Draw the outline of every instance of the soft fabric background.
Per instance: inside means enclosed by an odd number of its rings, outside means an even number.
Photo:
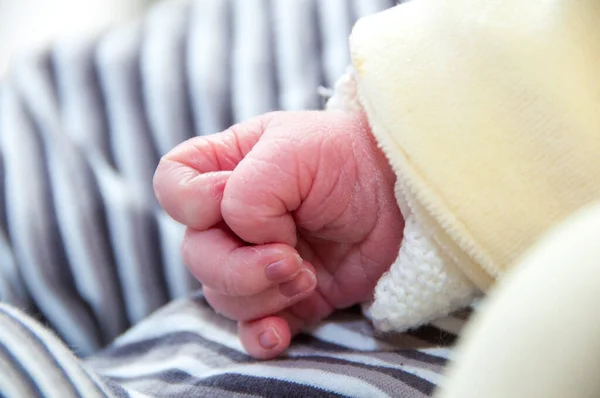
[[[141,13],[152,0],[7,0],[0,0],[0,78],[6,71],[12,54],[35,46],[42,46],[60,36],[71,35],[79,35],[93,32],[112,24],[132,17]]]

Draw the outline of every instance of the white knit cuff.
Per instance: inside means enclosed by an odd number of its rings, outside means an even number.
[[[448,259],[443,257],[437,246],[427,235],[412,213],[405,216],[404,236],[398,257],[387,273],[382,276],[376,287],[373,301],[363,305],[363,311],[373,322],[376,328],[382,331],[403,331],[447,315],[452,312],[469,305],[479,291],[475,286],[459,268]]]
[[[402,212],[405,219],[405,229],[400,251],[397,259],[388,271],[380,279],[375,289],[373,301],[363,304],[364,314],[371,319],[376,327],[383,331],[401,331],[416,327],[427,322],[446,315],[453,311],[468,305],[478,293],[478,289],[449,257],[445,257],[438,246],[427,234],[408,206],[402,206]],[[360,111],[362,107],[358,98],[358,91],[352,66],[346,74],[339,79],[325,109],[335,110]]]

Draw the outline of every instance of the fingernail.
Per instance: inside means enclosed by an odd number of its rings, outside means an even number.
[[[275,348],[280,342],[279,336],[274,328],[270,327],[261,333],[258,338],[260,346],[264,349],[269,350]]]
[[[292,276],[294,272],[297,272],[297,267],[289,261],[281,260],[270,264],[266,266],[265,271],[265,275],[269,280],[274,281],[282,280],[288,278]]]
[[[279,289],[282,295],[289,297],[293,297],[306,291],[310,289],[315,285],[316,281],[316,277],[310,270],[304,269],[291,281],[280,284]]]
[[[299,266],[303,261],[297,253],[295,258],[297,261],[296,265],[292,260],[280,260],[270,264],[265,267],[265,276],[270,280],[275,281],[279,281],[284,280],[290,278],[298,272]]]

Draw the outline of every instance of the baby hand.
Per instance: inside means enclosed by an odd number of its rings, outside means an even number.
[[[154,184],[158,200],[171,217],[187,226],[182,252],[185,263],[202,284],[206,298],[215,310],[239,322],[239,337],[250,355],[260,358],[273,358],[289,347],[291,337],[303,328],[324,318],[334,311],[370,299],[377,281],[397,257],[402,235],[403,221],[394,196],[395,175],[370,134],[366,118],[361,114],[314,112],[272,113],[234,126],[222,133],[187,140],[162,158],[155,175]]]

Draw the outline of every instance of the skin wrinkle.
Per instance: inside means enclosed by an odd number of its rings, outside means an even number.
[[[352,162],[354,173],[354,175],[358,175],[358,166],[356,161],[352,160],[352,156],[345,156],[343,160],[342,158],[340,168],[341,172],[338,178],[338,182],[344,181],[346,184],[353,179],[348,175],[348,171],[346,167],[341,167],[341,165],[345,165]],[[352,189],[350,192],[350,197],[348,201],[346,206],[341,214],[342,215],[347,214],[348,208],[355,202],[356,196],[356,189]],[[355,218],[354,222],[356,223],[358,221],[357,217],[353,217]]]
[[[306,325],[306,321],[299,315],[296,312],[299,307],[296,305],[294,305],[285,310],[282,313],[278,314],[288,320],[290,328],[293,333],[297,333],[301,331]]]
[[[358,297],[354,296],[355,292],[352,287],[347,284],[340,284],[347,278],[339,277],[338,276],[340,272],[345,271],[348,275],[348,270],[357,269],[368,282],[370,283],[365,286],[362,279],[358,278],[354,279],[362,282],[360,282],[367,292],[372,290],[370,285],[375,286],[375,284],[372,279],[368,277],[367,266],[363,261],[364,257],[360,246],[353,245],[351,249],[347,251],[346,255],[340,259],[339,264],[346,263],[351,263],[355,266],[348,266],[344,268],[337,267],[332,279],[332,289],[337,290],[339,296],[344,297],[352,297],[347,303],[341,304],[342,307],[346,307],[351,305],[358,301],[363,301],[365,297]],[[372,264],[379,265],[379,261]],[[340,308],[339,304],[336,308]]]
[[[362,200],[360,203],[356,200],[353,200],[357,197],[363,197],[366,193],[369,197],[371,192],[368,188],[370,187],[362,187],[361,183],[360,178],[356,178],[355,187],[351,192],[352,197],[350,202],[353,206],[353,210],[351,213],[354,219],[354,223],[360,230],[357,234],[362,237],[368,235],[372,231],[374,222],[371,222],[367,227],[365,219],[359,219],[359,215],[368,215],[368,212],[364,210],[368,207]],[[354,171],[356,175],[360,175],[360,168],[355,162],[354,167]],[[346,174],[346,170],[344,169],[341,174],[344,175]],[[361,195],[356,195],[357,191],[363,194]],[[371,202],[371,200],[367,200],[367,202]]]
[[[347,258],[352,256],[353,251],[341,250],[347,254],[345,254],[328,267],[326,262],[322,259],[319,251],[312,249],[313,245],[309,244],[304,238],[303,242],[305,244],[302,250],[304,252],[308,251],[311,254],[308,260],[317,270],[317,290],[331,307],[337,309],[349,306],[352,304],[345,305],[340,302],[331,300],[326,297],[331,296],[344,296],[343,288],[341,290],[339,284],[342,280],[335,278],[341,268],[340,266]],[[352,297],[351,301],[355,301],[354,295],[350,292]],[[328,294],[324,294],[324,290],[330,293]]]
[[[298,172],[298,190],[300,193],[303,202],[308,197],[309,197],[313,189],[315,180],[317,178],[312,178],[312,174],[309,164],[296,153],[295,155],[296,164],[296,168]],[[319,146],[317,156],[317,161],[316,170],[320,169],[322,148],[323,147]],[[308,181],[308,185],[309,186],[305,187],[302,185],[306,185],[305,181]],[[304,171],[300,174],[300,170]]]
[[[227,180],[223,178],[223,180],[216,183],[212,186],[212,193],[215,200],[220,201],[222,200]]]
[[[218,156],[217,153],[229,153],[224,149],[228,146],[222,141],[224,137],[222,137],[217,141],[207,141],[206,144],[210,149],[210,152],[212,156],[213,160],[217,165],[212,167],[216,170],[233,170],[235,167],[235,161],[231,160],[230,156]],[[217,143],[221,148],[217,148]],[[239,156],[239,152],[237,155]]]
[[[294,176],[293,174],[284,170],[281,166],[277,166],[273,165],[271,161],[263,159],[253,159],[253,162],[260,163],[267,167],[264,171],[259,167],[254,167],[253,173],[262,173],[267,176],[274,171],[268,168],[275,168],[282,174],[292,177]],[[282,198],[277,197],[273,195],[268,196],[277,199],[281,204],[281,208],[284,208],[288,212],[292,211],[300,205],[301,199],[294,200],[291,205],[286,204]],[[264,194],[270,194],[269,190],[265,190]],[[257,200],[258,202],[262,202],[261,200]],[[268,180],[271,181],[271,179]]]
[[[297,246],[296,245],[296,232],[291,233],[286,237],[282,237],[281,241],[293,247]],[[246,203],[242,197],[242,199],[233,197],[228,197],[227,200],[236,202],[241,204],[247,208],[247,211],[253,212],[252,208],[256,208],[255,206],[251,206]],[[223,211],[223,215],[227,214],[227,218],[231,221],[232,215],[228,212]],[[236,215],[238,217],[244,218],[244,213],[240,213],[242,214]],[[253,241],[248,243],[254,243]],[[266,241],[262,243],[267,243]]]
[[[306,208],[314,202],[320,202],[320,207],[331,207],[329,201],[336,189],[345,186],[350,179],[346,173],[346,169],[340,166],[341,174],[336,177],[336,182],[332,184],[330,189],[324,194],[319,195],[319,198],[315,199],[314,189],[317,189],[315,182],[323,179],[322,174],[326,168],[321,168],[322,160],[326,157],[323,155],[324,149],[324,145],[329,142],[330,135],[326,135],[325,138],[319,147],[319,151],[317,161],[317,166],[314,170],[314,176],[311,188],[306,197],[312,198],[310,203],[305,201],[297,213],[295,218],[301,223],[303,228],[313,233],[313,235],[328,239],[334,241],[332,235],[331,228],[323,231],[319,234],[320,230],[324,224],[335,224],[346,214],[354,196],[352,191],[346,203],[334,217],[322,222],[320,227],[310,227],[311,221],[304,219],[303,214],[302,207]],[[327,158],[339,158],[341,151],[334,146],[332,150],[332,156]],[[316,214],[313,219],[319,218],[328,219],[316,209],[312,208],[310,212]],[[350,162],[346,159],[352,159],[352,156],[345,156],[337,162],[341,165]],[[324,199],[320,200],[321,196]],[[343,225],[344,223],[338,223]]]
[[[310,197],[315,187],[315,183],[317,180],[318,176],[317,174],[321,168],[321,162],[323,158],[322,155],[322,145],[320,145],[318,149],[317,158],[316,170],[315,177],[310,179],[311,182],[305,195],[302,196],[302,200],[305,201],[309,197]],[[301,208],[297,209],[293,215],[294,220],[297,226],[299,231],[303,228],[298,221],[303,218],[298,216],[302,213]],[[305,225],[310,223],[310,219],[308,222],[304,220]],[[299,162],[299,158],[296,156],[297,162]],[[314,174],[309,171],[309,175]],[[311,229],[307,228],[309,230]]]
[[[253,174],[252,179],[258,181],[262,178],[268,181],[274,180],[270,174],[273,173],[274,167],[280,172],[288,176],[293,177],[290,173],[286,172],[279,166],[273,164],[270,160],[259,158],[252,158],[251,163],[248,161],[243,163],[243,165],[241,161],[240,163],[244,168],[251,169]],[[262,189],[261,193],[268,195],[272,197],[270,190],[266,189]],[[266,201],[261,198],[252,198],[254,202],[263,203]],[[265,177],[258,177],[257,174],[261,174]],[[286,208],[285,204],[282,203],[282,207]],[[256,204],[251,207],[258,207]],[[228,199],[232,197],[229,195]],[[244,183],[248,183],[245,180]]]
[[[251,148],[247,151],[244,151],[241,146],[242,138],[239,129],[235,129],[231,130],[233,138],[232,137],[233,144],[236,148],[240,159],[244,157],[246,154],[250,152]],[[246,132],[248,132],[248,130],[246,127]],[[237,165],[233,167],[235,168]]]
[[[233,266],[234,262],[232,261],[225,261],[226,267],[229,269],[226,272],[227,276],[224,281],[225,293],[234,296],[239,297],[241,293],[237,287],[236,280],[240,281],[240,277],[243,277],[243,269],[247,267],[250,262],[248,258],[252,256],[241,256],[242,258],[241,265],[240,263],[236,264],[236,267]],[[230,250],[225,257],[225,260],[236,255],[239,251],[239,249],[246,248],[243,246],[241,247],[235,247]]]
[[[217,140],[203,141],[199,142],[193,138],[189,140],[192,144],[189,149],[185,147],[185,142],[177,148],[173,154],[168,154],[163,157],[169,160],[176,161],[195,170],[203,170],[207,169],[214,170],[222,170],[223,163],[220,159],[222,148],[216,148]],[[190,156],[190,154],[199,156]],[[208,152],[204,150],[208,148]],[[205,167],[207,165],[210,167]]]
[[[340,308],[336,306],[317,288],[313,294],[315,296],[294,305],[289,308],[290,312],[301,322],[301,328],[312,326],[321,319],[331,314],[336,309]],[[310,299],[313,304],[316,300],[319,304],[321,311],[314,311],[314,307],[305,308]],[[305,312],[311,314],[309,317],[301,312]],[[324,311],[323,310],[323,305],[325,306]]]
[[[363,242],[371,240],[381,224],[380,221],[385,215],[383,210],[387,207],[381,202],[386,202],[389,207],[390,203],[386,200],[382,187],[384,183],[382,173],[378,171],[386,168],[382,167],[379,170],[375,169],[367,170],[368,178],[356,178],[357,184],[364,181],[369,185],[373,184],[376,187],[363,187],[364,192],[376,192],[371,199],[376,203],[377,213],[374,224],[369,230]],[[372,265],[380,265],[381,261],[375,260],[366,254],[362,246],[358,246],[359,267],[367,281],[374,287],[378,281],[381,273],[377,272],[370,274],[367,270],[373,268]],[[366,164],[372,163],[381,164],[381,157],[377,159],[377,150],[369,153],[364,146],[358,145],[355,140],[352,140],[352,148],[355,153],[354,158],[359,159],[368,158],[372,161]],[[358,209],[354,213],[355,215],[364,214],[364,209]],[[368,141],[372,149],[376,144],[372,138]],[[362,170],[357,167],[357,175]],[[356,153],[358,148],[360,148],[359,153]],[[339,279],[334,276],[334,281]],[[387,158],[382,160],[387,162]],[[350,252],[347,257],[351,256]]]
[[[374,260],[370,256],[366,255],[361,246],[358,250],[362,270],[364,274],[365,279],[369,282],[369,286],[375,287],[381,276],[379,271],[372,274],[366,271],[369,269],[373,269],[377,267],[369,267],[369,265],[380,265],[380,261]],[[364,300],[370,297],[363,297],[363,301]],[[366,239],[369,240],[369,238]]]
[[[284,170],[284,168],[271,160],[257,158],[253,160],[257,162],[262,162],[268,168],[265,172],[266,175],[271,172],[269,169],[273,168],[277,169],[280,173],[285,175],[289,180],[298,180],[298,170],[290,171]],[[301,191],[298,191],[298,196],[297,200],[294,200],[291,205],[287,204],[279,198],[282,203],[282,207],[286,209],[289,212],[296,210],[300,205],[302,203],[303,199]],[[279,140],[273,140],[272,144],[278,147],[277,152],[278,150],[280,154],[286,152],[281,148],[283,147],[276,142]]]
[[[174,178],[176,181],[186,183],[199,175],[200,174],[193,169],[188,167],[180,167],[183,166],[187,166],[186,164],[175,160],[166,159],[161,162],[172,170],[176,170],[179,172],[172,177],[179,175],[187,177],[185,179],[181,178]],[[192,177],[187,178],[188,175],[191,175]]]
[[[304,233],[310,233],[313,237],[333,242],[338,243],[332,233],[341,227],[336,226],[335,228],[331,227],[323,227],[322,224],[345,224],[337,222],[346,215],[348,209],[351,205],[351,201],[349,199],[344,205],[336,215],[331,219],[327,222],[321,222],[321,226],[311,228],[306,226],[306,220],[297,223],[303,226],[298,230],[304,231]],[[323,212],[314,218],[324,219],[321,215]],[[333,188],[331,192],[335,192]]]
[[[260,117],[258,117],[246,122],[236,124],[228,129],[232,134],[234,138],[234,142],[240,154],[244,157],[255,147],[255,140],[245,140],[244,137],[249,136],[256,138],[260,137],[264,131],[271,127],[270,126],[273,119],[277,116],[278,112],[272,112]],[[242,143],[246,142],[253,142],[248,148],[242,148]]]
[[[236,277],[239,281],[239,277],[244,275],[240,272],[239,267],[236,271],[236,267],[233,267],[231,261],[225,261],[226,266],[227,270],[226,272],[227,276],[224,280],[223,287],[224,287],[223,292],[225,294],[236,297],[241,297],[240,291],[236,287],[236,282],[235,284]]]
[[[318,315],[326,316],[331,313],[334,309],[339,307],[329,300],[322,290],[329,290],[333,282],[333,276],[325,266],[325,264],[316,251],[312,249],[310,244],[303,239],[299,239],[298,246],[298,250],[303,253],[306,260],[313,265],[317,272],[317,286],[313,294],[318,294],[324,304],[328,306],[328,314],[315,314],[316,317],[320,317]],[[302,320],[305,327],[310,320],[305,316],[303,316],[298,312],[305,301],[303,301],[291,307],[290,308],[294,315]],[[323,285],[329,285],[327,289],[323,289]],[[325,272],[328,277],[324,277],[323,272]],[[339,266],[339,262],[336,267],[337,269]]]
[[[323,229],[323,224],[336,224],[339,219],[343,217],[351,204],[351,199],[350,197],[337,214],[332,217],[334,218],[327,219],[324,215],[324,210],[311,209],[311,212],[315,214],[315,216],[308,220],[304,216],[303,218],[302,205],[294,216],[297,222],[304,230],[309,231],[315,236],[332,240],[331,233],[328,229]],[[326,208],[330,206],[329,202],[327,202],[328,198],[331,198],[336,190],[344,186],[344,180],[348,180],[344,173],[343,173],[337,177],[335,183],[331,184],[331,188],[323,195],[325,199],[318,206]],[[315,184],[313,183],[310,191],[315,188]],[[303,204],[306,209],[308,205],[305,201]],[[315,219],[320,219],[319,224],[316,223]],[[314,180],[318,179],[317,175]],[[312,194],[309,192],[308,197]],[[320,225],[315,227],[314,224]]]
[[[215,170],[233,170],[237,167],[239,160],[244,158],[254,147],[257,139],[263,133],[265,120],[258,118],[248,122],[235,124],[222,133],[213,136],[206,140],[197,140],[198,137],[190,139],[199,156],[190,156],[184,158],[198,162],[207,159],[206,153],[202,150],[204,146],[210,149],[210,156],[208,156],[212,161],[211,168]],[[197,169],[206,169],[201,163],[185,162],[181,161],[188,166]],[[232,155],[228,148],[236,147],[236,153]],[[241,146],[245,143],[250,143],[246,149]],[[224,158],[229,162],[222,162]]]
[[[380,196],[382,179],[376,171],[370,170],[376,177],[375,189],[371,186],[365,186],[360,184],[361,178],[356,178],[350,179],[347,175],[347,168],[342,168],[336,184],[339,184],[341,180],[349,181],[356,180],[357,184],[356,188],[352,191],[346,207],[342,209],[338,216],[328,224],[335,224],[343,217],[347,214],[351,214],[353,218],[351,222],[363,228],[357,235],[361,237],[353,243],[360,243],[364,241],[369,240],[377,224],[377,216],[367,225],[359,219],[359,214],[365,214],[365,204],[356,202],[355,198],[364,196],[364,194],[374,192],[373,198],[368,198],[377,202],[378,215],[381,216],[380,207]],[[346,252],[344,256],[338,260],[333,268],[336,271],[327,270],[330,274],[328,292],[338,291],[337,296],[348,296],[347,288],[343,288],[343,282],[345,278],[336,278],[341,271],[347,274],[348,268],[340,268],[340,264],[346,263],[355,263],[351,268],[361,273],[364,278],[369,281],[369,285],[375,285],[378,278],[373,278],[375,277],[366,270],[373,265],[380,265],[382,263],[369,257],[359,248],[354,247]],[[357,147],[362,147],[352,140],[352,151],[354,156],[349,156],[348,159],[367,159],[372,162],[376,160],[363,150],[360,154],[357,154]],[[356,175],[361,174],[357,162],[353,162],[353,167]],[[322,295],[323,283],[319,283],[319,291]],[[347,213],[350,206],[355,210]],[[332,189],[326,197],[329,197],[332,191],[335,187],[335,184]],[[318,252],[315,252],[313,256],[320,257]],[[320,152],[319,161],[324,157]],[[324,264],[323,260],[319,258],[320,264]],[[335,307],[338,308],[341,303],[336,303]],[[340,151],[335,151],[333,153],[338,155]],[[348,161],[342,160],[347,166]],[[357,196],[357,190],[362,193]],[[317,168],[317,173],[322,169]],[[317,174],[315,181],[319,178]],[[323,150],[322,145],[319,149]]]
[[[335,292],[337,297],[344,297],[346,298],[336,302],[335,309],[342,309],[347,308],[353,305],[358,302],[364,301],[366,297],[367,293],[366,292],[361,295],[356,295],[356,291],[346,284],[348,283],[342,284],[342,279],[334,276],[332,279],[331,289]],[[358,266],[352,268],[359,270],[363,275],[367,275],[366,274],[364,267],[360,265],[356,265]],[[369,288],[364,290],[368,291],[373,290]],[[366,287],[363,282],[362,287],[364,288]],[[351,256],[350,252],[348,256]],[[370,286],[370,284],[366,286]]]
[[[223,285],[222,293],[231,296],[237,297],[248,294],[240,284],[246,270],[252,268],[257,269],[253,265],[265,257],[265,251],[261,251],[255,246],[244,245],[222,222],[217,228],[221,229],[221,233],[227,234],[229,238],[234,239],[234,243],[224,250],[215,250],[212,260],[213,264],[225,264],[226,272],[227,276],[219,272],[222,277],[221,282],[215,280],[205,285],[210,288],[216,289]],[[266,252],[269,258],[268,263],[270,263],[281,260],[288,260],[292,257],[288,253],[287,249],[279,245],[270,245]],[[189,264],[196,261],[198,256],[202,254],[195,245],[193,250],[184,251],[184,262]],[[189,238],[189,233],[186,233],[185,238]],[[268,265],[266,261],[262,266]]]
[[[325,264],[316,251],[314,250],[305,237],[301,237],[298,241],[297,247],[303,258],[314,266],[317,272],[317,286],[316,291],[329,290],[332,284],[333,278],[333,274],[325,265]],[[327,300],[331,307],[335,308],[332,303]],[[339,263],[336,263],[335,269],[339,268]]]

